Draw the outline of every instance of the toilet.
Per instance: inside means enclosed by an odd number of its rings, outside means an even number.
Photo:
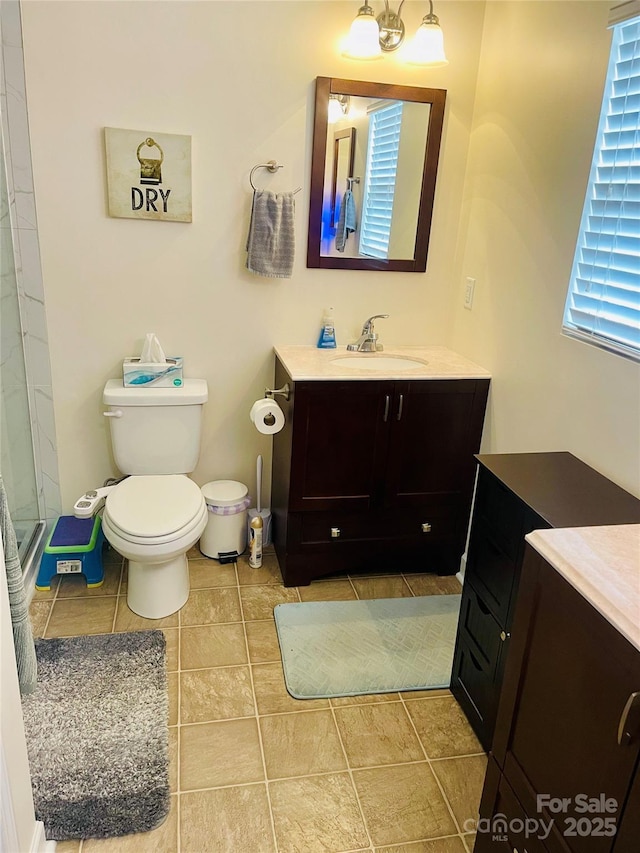
[[[128,606],[135,613],[148,619],[160,619],[175,613],[186,603],[189,595],[189,575],[186,553],[199,539],[207,524],[207,505],[200,488],[186,475],[194,470],[199,454],[203,406],[208,398],[207,382],[200,379],[185,379],[182,387],[172,388],[124,386],[122,380],[109,380],[104,387],[103,401],[109,408],[103,413],[109,420],[114,459],[119,470],[129,476],[116,485],[107,495],[102,521],[104,535],[113,548],[129,560],[127,599]]]

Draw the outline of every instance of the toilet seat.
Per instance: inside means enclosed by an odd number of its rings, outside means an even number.
[[[206,516],[206,503],[199,487],[186,475],[136,475],[123,480],[107,497],[103,521],[121,538],[132,543],[150,546],[163,544],[185,536],[199,527]]]

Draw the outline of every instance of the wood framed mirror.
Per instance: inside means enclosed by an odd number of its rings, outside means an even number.
[[[318,77],[316,87],[307,260],[308,268],[425,272],[446,97],[446,90]],[[339,101],[340,109],[329,109],[330,100]],[[329,122],[335,111],[339,120]],[[351,147],[347,159],[347,141]]]

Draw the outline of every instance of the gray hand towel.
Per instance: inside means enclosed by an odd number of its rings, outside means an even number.
[[[335,243],[337,251],[344,252],[347,239],[350,233],[354,233],[357,227],[355,203],[352,190],[347,190],[344,195],[341,205]]]
[[[18,547],[14,528],[10,517],[8,503],[3,481],[0,475],[0,528],[7,580],[13,634],[20,689],[22,695],[35,691],[37,679],[37,664],[34,644],[22,574],[22,570],[18,554]]]
[[[279,193],[261,190],[254,191],[250,225],[246,248],[248,253],[246,267],[255,274],[268,277],[291,278],[295,251],[294,226],[295,200],[293,192]]]

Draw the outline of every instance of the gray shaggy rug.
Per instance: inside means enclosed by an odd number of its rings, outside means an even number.
[[[119,836],[154,829],[169,813],[168,748],[168,704],[165,656],[166,642],[162,630],[37,640],[38,687],[22,701],[36,815],[44,823],[47,839],[60,840]]]

